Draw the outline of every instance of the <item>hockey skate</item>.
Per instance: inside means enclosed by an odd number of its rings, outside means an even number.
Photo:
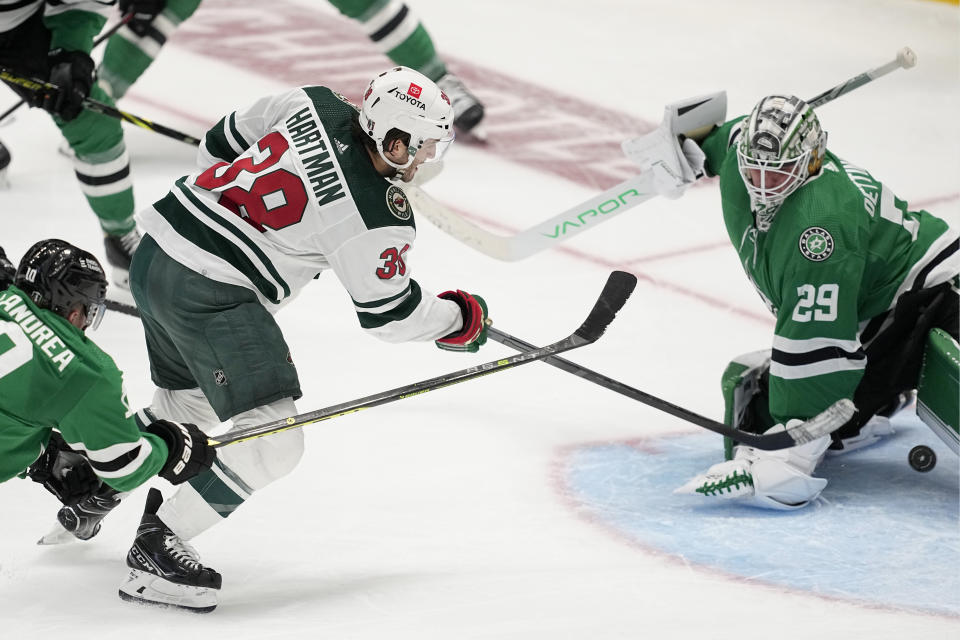
[[[38,545],[50,545],[63,544],[76,539],[85,541],[93,537],[100,531],[103,518],[119,504],[124,495],[105,485],[99,491],[80,500],[73,504],[62,507],[57,514],[58,524],[52,531],[38,540]]]
[[[217,607],[217,591],[221,586],[221,574],[201,564],[197,552],[170,530],[156,514],[162,502],[162,494],[153,487],[148,494],[145,510],[133,545],[127,555],[128,575],[119,590],[120,598],[127,601],[159,606],[180,608],[199,613],[208,613]]]
[[[435,83],[449,97],[455,114],[454,124],[461,132],[470,134],[482,138],[480,131],[475,129],[484,116],[484,107],[474,95],[468,91],[461,80],[451,73],[447,73]]]
[[[62,507],[56,517],[62,526],[80,540],[88,540],[96,535],[100,531],[103,518],[119,504],[123,495],[105,484],[98,492],[87,497],[72,505]]]
[[[115,285],[124,289],[129,289],[129,269],[133,253],[139,245],[141,238],[139,231],[135,228],[125,234],[117,235],[106,234],[104,238],[104,242],[107,261],[112,268],[112,278]]]

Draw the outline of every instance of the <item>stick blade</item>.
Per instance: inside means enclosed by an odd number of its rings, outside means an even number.
[[[851,400],[845,398],[839,400],[817,415],[789,430],[791,436],[798,445],[814,440],[835,431],[845,424],[853,417],[857,410],[854,404]]]
[[[593,342],[600,338],[633,292],[637,283],[637,278],[632,274],[622,271],[614,271],[610,275],[596,303],[587,318],[574,334],[589,342]]]

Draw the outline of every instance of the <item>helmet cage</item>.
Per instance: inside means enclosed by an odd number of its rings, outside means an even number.
[[[77,306],[82,306],[86,318],[82,329],[97,329],[104,315],[107,283],[102,266],[93,255],[62,240],[46,240],[37,243],[29,249],[19,265],[15,279],[15,285],[26,293],[38,307],[49,309],[66,319]]]
[[[407,67],[396,67],[382,73],[371,81],[362,99],[359,117],[359,123],[364,132],[374,140],[379,155],[390,166],[399,170],[407,169],[416,159],[423,163],[440,161],[454,139],[453,110],[448,97],[427,77]],[[410,135],[406,162],[398,163],[388,157],[383,143],[393,128]]]
[[[826,137],[813,110],[807,103],[793,96],[769,96],[760,101],[749,116],[737,146],[738,165],[741,176],[755,209],[772,217],[779,205],[791,194],[802,186],[809,177],[819,171],[825,151]]]

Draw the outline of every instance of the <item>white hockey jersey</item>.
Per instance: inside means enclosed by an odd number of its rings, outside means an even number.
[[[337,93],[323,87],[306,87],[261,99],[248,108],[232,112],[205,134],[198,157],[202,170],[180,179],[166,196],[136,216],[141,229],[155,239],[163,251],[183,265],[211,279],[252,289],[266,308],[274,311],[322,272],[331,268],[351,297],[362,328],[389,342],[437,339],[461,329],[462,317],[457,304],[425,292],[411,276],[406,262],[413,248],[416,232],[412,209],[401,186],[377,174],[362,144],[351,136],[351,121],[357,109]]]

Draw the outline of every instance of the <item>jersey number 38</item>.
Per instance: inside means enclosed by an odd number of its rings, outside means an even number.
[[[220,191],[219,204],[232,211],[261,232],[267,228],[277,230],[296,224],[302,219],[308,200],[308,196],[302,180],[298,175],[285,169],[274,167],[289,147],[289,143],[280,132],[272,132],[258,141],[257,146],[261,152],[260,156],[240,158],[233,163],[220,162],[210,167],[196,178],[196,184],[204,189]],[[256,176],[248,189],[233,183],[237,182],[244,171]]]

